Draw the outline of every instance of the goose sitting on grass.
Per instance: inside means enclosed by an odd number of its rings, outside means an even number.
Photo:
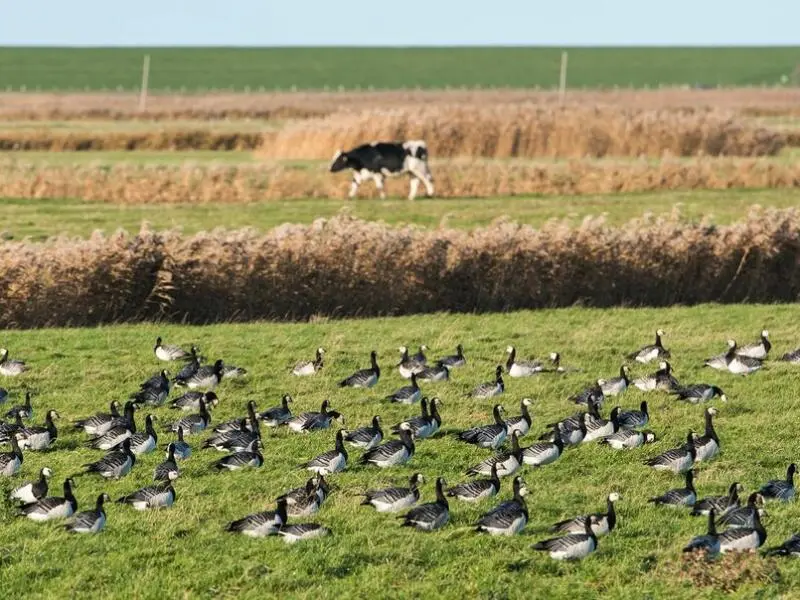
[[[648,345],[643,347],[637,351],[627,355],[626,358],[634,360],[641,363],[647,363],[653,360],[660,359],[667,359],[671,357],[670,351],[663,346],[662,342],[662,338],[665,334],[664,330],[658,329],[655,335],[655,340],[654,344]]]
[[[506,366],[506,370],[509,376],[514,378],[527,377],[543,372],[544,368],[540,361],[530,360],[526,360],[518,361],[516,357],[516,348],[513,346],[507,346],[506,351],[508,355]]]
[[[324,358],[325,350],[320,346],[316,351],[315,360],[309,360],[301,361],[295,364],[292,370],[292,374],[296,376],[310,376],[315,374],[323,368],[324,364]]]
[[[359,370],[338,383],[339,387],[364,388],[370,388],[377,384],[380,377],[381,371],[377,361],[377,352],[373,350],[370,355],[371,367]]]
[[[737,348],[736,353],[740,356],[757,359],[762,361],[766,359],[771,348],[771,344],[769,340],[769,333],[767,329],[761,331],[761,335],[759,341],[743,346]]]
[[[535,550],[548,552],[551,558],[558,560],[579,560],[589,555],[597,549],[597,539],[591,527],[591,520],[588,516],[584,521],[584,529],[583,533],[572,533],[562,537],[548,539],[536,543],[531,547]]]
[[[17,376],[22,374],[29,370],[29,368],[26,363],[20,360],[10,359],[8,350],[4,348],[0,348],[0,374],[11,377],[12,376]]]
[[[476,386],[467,396],[477,399],[486,399],[503,394],[505,387],[502,375],[503,373],[503,366],[497,365],[495,372],[495,378],[494,382],[485,382]]]

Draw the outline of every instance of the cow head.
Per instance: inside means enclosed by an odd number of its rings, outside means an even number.
[[[427,160],[428,156],[427,144],[422,140],[410,140],[403,143],[403,147],[407,156],[408,156],[422,160]]]
[[[348,167],[348,155],[341,150],[338,150],[334,156],[331,163],[330,168],[330,172],[337,172],[342,170]]]

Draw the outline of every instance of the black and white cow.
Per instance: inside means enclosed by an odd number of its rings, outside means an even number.
[[[411,177],[408,199],[414,200],[421,180],[425,186],[428,197],[434,194],[433,178],[427,162],[428,152],[426,142],[419,140],[413,140],[400,143],[378,142],[362,145],[348,151],[337,150],[330,167],[330,172],[338,172],[350,167],[354,172],[349,197],[354,198],[360,184],[370,178],[374,181],[381,198],[385,198],[384,185],[385,177],[408,173]]]

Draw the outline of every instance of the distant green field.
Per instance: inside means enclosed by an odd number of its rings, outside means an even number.
[[[136,88],[140,83],[143,55],[151,55],[150,87],[154,90],[179,90],[196,91],[214,88],[288,89],[294,86],[303,89],[370,87],[390,89],[405,87],[440,88],[447,86],[551,87],[558,83],[561,48],[513,47],[414,48],[4,48],[0,48],[0,89],[52,90]],[[800,47],[748,48],[585,48],[569,48],[569,87],[647,86],[692,84],[736,86],[779,83],[782,75],[790,76],[800,61]]]

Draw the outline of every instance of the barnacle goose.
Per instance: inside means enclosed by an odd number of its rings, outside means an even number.
[[[10,439],[12,450],[9,452],[0,453],[0,474],[8,477],[12,476],[18,472],[23,462],[24,458],[17,439],[16,435],[12,435]]]
[[[288,405],[294,401],[289,394],[284,394],[282,397],[280,406],[274,407],[260,413],[258,416],[264,423],[267,427],[276,427],[288,423],[292,418],[292,412]]]
[[[418,401],[421,397],[421,391],[418,385],[416,373],[411,373],[411,385],[402,387],[393,393],[385,397],[386,400],[396,403],[408,404],[412,404]]]
[[[509,376],[514,378],[531,376],[542,372],[544,367],[540,361],[529,360],[527,361],[516,361],[516,348],[513,346],[508,346],[505,351],[509,354],[506,364],[506,370]]]
[[[503,442],[506,438],[508,433],[508,427],[502,417],[505,408],[501,404],[496,404],[493,408],[494,423],[489,425],[477,426],[455,434],[458,440],[467,443],[476,445],[479,447],[497,449]]]
[[[362,455],[360,462],[366,465],[371,464],[382,468],[386,468],[407,463],[415,455],[415,445],[413,437],[407,425],[399,430],[400,440],[392,440],[384,443],[369,450]]]
[[[503,366],[497,365],[495,373],[495,382],[485,382],[478,385],[469,393],[466,395],[473,398],[482,399],[489,398],[503,394],[504,390],[504,383],[502,375],[503,371]]]
[[[727,526],[730,528],[744,527],[745,528],[753,528],[755,525],[755,513],[757,512],[761,515],[766,514],[763,508],[764,502],[764,498],[758,491],[750,494],[746,505],[740,507],[732,508],[719,517],[718,524],[722,526]]]
[[[383,513],[388,512],[396,512],[407,509],[414,505],[419,499],[420,495],[419,486],[425,481],[421,473],[415,473],[409,479],[409,483],[408,487],[392,487],[375,490],[367,490],[364,494],[364,499],[360,505],[371,505],[379,512]]]
[[[291,490],[277,499],[285,498],[287,502],[287,515],[294,517],[309,516],[318,512],[329,491],[329,487],[322,475],[310,478],[307,482],[305,486]]]
[[[582,372],[582,369],[577,368],[573,367],[566,367],[561,364],[561,356],[559,352],[550,352],[549,357],[551,362],[550,366],[545,368],[544,371],[549,372],[565,373],[576,372]]]
[[[426,362],[422,362],[416,358],[409,357],[408,348],[402,345],[399,349],[401,356],[400,362],[396,365],[401,376],[406,379],[410,379],[412,374],[417,374],[426,368]]]
[[[444,364],[440,361],[438,361],[432,366],[428,365],[417,374],[417,380],[433,382],[444,381],[448,380],[450,376],[450,367]]]
[[[113,426],[104,433],[91,439],[85,443],[86,446],[96,449],[109,450],[119,445],[124,440],[136,433],[136,427],[134,415],[135,407],[133,403],[129,401],[125,404],[124,415],[121,419],[115,419]]]
[[[509,536],[517,534],[526,526],[529,517],[528,510],[524,497],[527,493],[527,488],[521,478],[517,477],[514,481],[514,494],[512,500],[504,502],[485,513],[476,523],[475,531],[488,533],[492,535],[504,535]]]
[[[308,376],[313,375],[323,368],[323,357],[325,352],[323,348],[319,347],[316,351],[315,359],[313,361],[309,360],[301,361],[295,364],[292,370],[292,374],[296,376]]]
[[[638,429],[646,426],[649,422],[649,416],[648,405],[646,401],[642,401],[638,410],[621,411],[618,415],[619,427],[627,429]]]
[[[326,536],[331,534],[331,529],[317,523],[300,523],[296,524],[285,525],[278,529],[277,533],[281,536],[286,543],[292,544],[304,540],[313,539]]]
[[[224,434],[232,432],[237,432],[245,430],[252,431],[255,429],[252,423],[257,423],[259,420],[256,414],[256,403],[251,399],[247,404],[247,417],[238,417],[222,423],[218,424],[213,427],[214,434]]]
[[[779,546],[771,548],[766,550],[765,556],[800,556],[800,533],[794,533],[790,538],[785,541]]]
[[[287,423],[289,429],[296,432],[301,432],[316,428],[314,426],[314,422],[328,423],[328,426],[333,417],[338,419],[341,415],[336,411],[329,411],[330,403],[327,399],[322,402],[319,412],[309,411],[303,412],[290,419]],[[328,417],[331,412],[335,415],[332,417]]]
[[[719,396],[721,401],[726,402],[727,397],[723,390],[717,386],[706,384],[690,384],[669,392],[677,397],[676,399],[685,401],[694,404],[702,402],[706,402],[712,399],[716,396]]]
[[[351,431],[345,436],[345,440],[353,446],[361,448],[365,450],[369,450],[377,446],[383,440],[383,431],[381,427],[381,419],[379,415],[374,415],[370,426],[361,427]]]
[[[398,434],[401,428],[405,424],[409,425],[411,432],[417,440],[428,438],[432,436],[438,432],[442,423],[442,419],[439,413],[438,408],[441,403],[438,397],[433,397],[430,402],[430,412],[428,409],[428,403],[427,398],[422,398],[421,403],[421,415],[406,420],[392,427],[392,433]]]
[[[760,488],[759,493],[766,499],[774,499],[782,501],[788,501],[793,500],[796,494],[796,490],[794,484],[794,476],[797,470],[795,463],[791,463],[788,468],[785,480],[770,480]]]
[[[135,433],[125,440],[129,442],[131,451],[136,456],[154,451],[157,445],[158,437],[153,425],[153,422],[158,419],[156,415],[148,414],[145,420],[145,431]]]
[[[582,515],[555,523],[549,529],[550,532],[564,533],[583,533],[586,519],[590,520],[591,528],[596,536],[606,535],[615,529],[617,520],[617,516],[615,508],[615,502],[619,501],[621,497],[618,493],[613,492],[608,495],[606,504],[607,510],[605,513],[595,513],[586,515]]]
[[[167,370],[163,370],[140,385],[140,390],[134,394],[129,398],[136,404],[145,404],[153,406],[161,406],[166,399],[170,391],[169,374]]]
[[[14,489],[9,495],[9,500],[16,500],[24,504],[28,504],[36,502],[47,495],[49,487],[48,480],[52,475],[52,471],[47,467],[43,467],[40,471],[38,480],[26,483]]]
[[[347,465],[348,455],[344,445],[343,437],[348,432],[341,428],[336,434],[335,448],[324,453],[299,466],[320,475],[325,475],[341,471],[345,469]]]
[[[20,515],[39,522],[68,517],[76,512],[78,504],[73,492],[74,482],[72,478],[66,478],[63,484],[63,497],[44,497],[33,503],[25,505],[20,509]]]
[[[200,400],[205,401],[206,405],[210,407],[216,407],[219,402],[218,396],[212,391],[205,392],[195,391],[190,391],[173,400],[170,404],[170,408],[187,411],[194,410],[198,410],[200,405]]]
[[[694,445],[693,432],[690,431],[687,435],[687,440],[686,444],[676,448],[671,449],[655,457],[645,460],[644,464],[658,470],[668,470],[677,473],[685,472],[692,468],[696,460],[696,450]]]
[[[665,334],[664,330],[658,329],[655,335],[655,340],[654,344],[645,346],[635,352],[629,354],[625,357],[641,363],[646,363],[659,358],[663,359],[670,358],[670,351],[662,345],[662,338]]]
[[[240,519],[231,522],[225,527],[225,531],[235,533],[240,533],[246,536],[256,538],[266,537],[272,535],[277,535],[278,529],[288,521],[286,498],[279,498],[277,501],[277,508],[273,511],[265,511],[248,515]]]
[[[447,356],[441,358],[437,361],[445,366],[450,368],[459,367],[466,365],[466,360],[463,352],[463,348],[461,344],[458,344],[456,350],[456,354]]]
[[[198,355],[197,347],[192,346],[191,351],[191,355],[172,380],[175,383],[180,380],[186,380],[195,374],[201,368],[201,360],[205,360]]]
[[[629,429],[621,429],[614,434],[599,441],[600,444],[608,445],[614,449],[619,450],[637,448],[645,444],[656,442],[656,437],[653,431],[647,430],[638,431]]]
[[[793,350],[782,355],[782,356],[779,360],[784,362],[788,362],[792,364],[800,364],[800,347]]]
[[[185,378],[176,378],[175,385],[179,387],[187,387],[190,389],[204,389],[211,390],[215,389],[226,375],[224,361],[218,358],[213,365],[206,365],[199,368],[191,375]]]
[[[580,444],[585,438],[587,431],[587,421],[589,421],[589,413],[581,413],[577,418],[577,423],[573,424],[571,420],[557,423],[551,425],[551,430],[540,436],[539,439],[548,442],[554,442],[559,438],[563,446],[571,446]]]
[[[172,442],[175,458],[178,460],[187,460],[191,455],[192,451],[190,446],[184,439],[183,428],[179,427],[177,431],[177,441]]]
[[[213,466],[218,470],[227,470],[231,471],[236,470],[240,470],[249,467],[257,468],[263,466],[264,458],[257,448],[261,445],[261,440],[255,439],[243,450],[235,452],[216,461]]]
[[[631,383],[629,376],[629,370],[627,365],[622,365],[619,372],[619,376],[608,379],[600,386],[604,396],[616,396],[625,392]]]
[[[693,516],[706,515],[713,509],[717,515],[723,515],[729,511],[740,507],[739,492],[742,488],[741,483],[735,482],[730,485],[729,490],[727,495],[719,496],[710,496],[697,501],[694,505],[691,513]]]
[[[23,419],[30,420],[33,416],[33,409],[31,401],[32,395],[31,391],[26,391],[24,404],[15,406],[13,407],[5,413],[5,418],[15,418],[18,414]]]
[[[450,487],[446,492],[448,497],[453,497],[466,502],[478,502],[485,499],[490,498],[498,494],[501,486],[500,479],[498,475],[498,464],[496,461],[491,467],[490,479],[476,479]]]
[[[17,413],[14,423],[0,423],[0,443],[10,443],[11,437],[15,437],[16,433],[24,428],[25,426],[21,416]]]
[[[191,353],[176,345],[167,345],[163,344],[161,336],[157,338],[154,348],[154,353],[157,359],[167,362],[191,358],[192,354]]]
[[[117,500],[118,503],[128,504],[136,510],[141,511],[149,509],[158,509],[171,507],[174,503],[176,499],[176,494],[171,481],[157,483],[153,485],[144,487],[128,495],[122,497]]]
[[[366,388],[370,388],[377,384],[380,377],[381,371],[377,361],[377,353],[374,349],[370,354],[371,367],[359,370],[338,383],[339,387]]]
[[[589,517],[584,520],[584,529],[583,533],[572,533],[562,537],[548,539],[536,543],[531,547],[535,550],[548,552],[551,558],[558,560],[576,560],[581,559],[593,552],[597,549],[597,539],[591,527],[591,522]]]
[[[654,373],[638,378],[633,381],[634,386],[643,391],[651,391],[658,390],[670,392],[677,389],[681,386],[678,381],[672,374],[672,369],[671,364],[667,361],[661,361],[659,365],[659,370]]]
[[[564,443],[561,435],[556,435],[553,441],[549,442],[538,442],[522,449],[522,459],[524,464],[535,467],[540,467],[555,461],[560,457],[564,449]]]
[[[71,517],[71,521],[64,526],[66,530],[71,533],[97,533],[105,527],[106,521],[106,515],[104,507],[104,503],[111,500],[107,493],[103,492],[97,498],[94,510],[86,511],[75,514]]]
[[[585,443],[612,435],[618,431],[620,427],[619,420],[619,416],[620,408],[617,406],[612,409],[609,420],[595,418],[590,421],[584,417],[584,422],[586,430],[582,438],[581,443]]]
[[[232,379],[239,378],[244,376],[248,373],[247,369],[240,367],[228,364],[223,364],[222,374],[225,379]]]
[[[720,541],[716,530],[715,521],[715,511],[712,507],[708,513],[708,522],[706,534],[697,536],[691,539],[689,543],[683,548],[683,552],[689,552],[704,551],[710,557],[716,556],[720,551]]]
[[[737,347],[736,341],[735,340],[728,340],[729,351],[725,354],[725,360],[728,371],[735,374],[748,375],[762,368],[763,364],[761,360],[747,356],[743,356],[736,353]]]
[[[766,359],[771,348],[771,344],[769,340],[769,334],[768,330],[762,330],[760,340],[757,342],[745,345],[737,348],[736,353],[740,356],[744,356],[764,361]]]
[[[73,424],[76,429],[83,429],[86,434],[96,436],[102,435],[108,431],[121,417],[119,411],[120,403],[115,400],[110,403],[110,413],[98,413],[87,418],[74,421]]]
[[[170,481],[175,479],[181,474],[175,458],[175,450],[176,446],[174,442],[170,442],[167,447],[167,459],[155,467],[153,480],[157,482],[160,481]]]
[[[502,477],[508,476],[520,469],[523,463],[523,450],[519,444],[520,432],[514,432],[511,437],[511,450],[500,452],[492,456],[469,468],[466,472],[467,475],[491,475],[492,468],[496,466],[498,475]]]
[[[720,546],[720,552],[724,553],[732,551],[754,551],[764,544],[767,537],[767,533],[761,522],[759,513],[756,510],[753,514],[754,526],[751,528],[730,528],[718,535]]]
[[[29,368],[23,361],[11,359],[10,360],[8,350],[4,348],[0,348],[0,374],[7,376],[17,376],[29,370]]]
[[[207,429],[211,421],[211,415],[208,410],[205,402],[202,398],[199,402],[200,406],[199,413],[188,415],[183,417],[177,421],[173,422],[168,428],[173,432],[177,432],[179,428],[183,429],[185,435],[190,435],[197,434]]]
[[[449,521],[449,505],[447,499],[444,494],[444,489],[446,482],[444,478],[440,477],[436,479],[436,499],[434,502],[422,504],[412,508],[407,514],[396,517],[403,520],[402,527],[413,527],[421,531],[429,532],[443,527]]]
[[[703,436],[694,438],[693,443],[696,453],[695,461],[699,462],[709,460],[717,455],[720,451],[721,443],[714,428],[712,418],[718,413],[715,408],[711,407],[704,410],[705,418],[705,432]]]
[[[47,449],[57,440],[58,432],[54,420],[61,417],[55,410],[50,410],[46,413],[45,426],[36,426],[24,427],[18,430],[15,434],[21,448],[35,451]]]
[[[570,396],[569,400],[577,404],[584,404],[588,406],[595,403],[598,407],[604,403],[605,395],[603,391],[603,387],[606,383],[606,380],[602,379],[598,379],[593,385],[587,387],[577,394]]]
[[[526,435],[529,431],[532,422],[532,418],[528,408],[534,404],[530,398],[523,398],[520,403],[521,409],[521,414],[505,420],[509,435],[516,431],[522,436]]]
[[[692,507],[696,502],[697,496],[693,481],[694,473],[691,469],[685,472],[685,488],[680,488],[672,489],[657,497],[650,498],[647,502],[662,505],[676,507],[682,507],[687,506]]]
[[[86,473],[96,473],[107,479],[118,479],[128,474],[136,463],[136,457],[131,450],[131,443],[129,439],[125,439],[122,443],[121,448],[110,452],[100,460],[82,465],[86,469]]]

